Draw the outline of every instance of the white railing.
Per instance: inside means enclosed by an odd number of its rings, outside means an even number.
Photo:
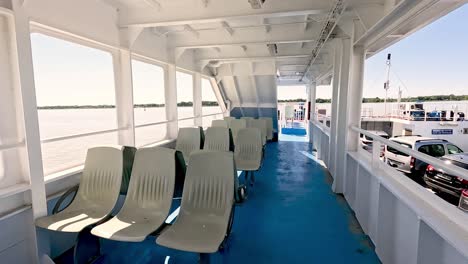
[[[350,128],[356,132],[366,135],[368,137],[373,139],[373,153],[375,149],[380,154],[381,147],[376,145],[383,144],[389,146],[401,152],[411,156],[419,160],[423,161],[436,167],[442,169],[450,174],[456,175],[465,179],[468,180],[468,170],[462,168],[454,165],[445,163],[439,159],[420,152],[403,146],[390,140],[386,139],[375,134],[371,133],[366,130],[355,127]],[[373,163],[381,160],[373,155]]]
[[[468,215],[454,206],[446,202],[398,171],[382,162],[380,158],[381,144],[389,146],[397,150],[463,178],[468,180],[468,171],[453,165],[446,164],[435,158],[413,150],[359,128],[351,127],[354,132],[361,133],[373,139],[373,154],[369,155],[366,151],[347,152],[344,179],[344,195],[355,214],[364,231],[369,235],[376,247],[376,252],[383,263],[468,263]]]
[[[133,126],[136,128],[140,128],[144,127],[153,126],[164,124],[166,124],[172,121],[166,120],[165,120],[163,121],[148,123],[137,125]]]
[[[312,138],[312,143],[317,152],[317,158],[323,160],[326,166],[329,166],[329,157],[330,135],[330,128],[326,126],[327,125],[320,122],[319,123],[319,119],[316,119],[312,121],[312,125],[310,127],[310,131]]]
[[[222,115],[225,113],[221,112],[219,113],[215,113],[211,114],[203,115],[200,117],[204,117],[215,116]]]
[[[106,134],[109,133],[116,132],[127,129],[128,128],[117,128],[115,129],[104,130],[89,132],[85,133],[75,134],[67,136],[55,137],[41,140],[41,142],[42,144],[49,143],[66,140],[71,139],[96,135]]]
[[[198,118],[195,116],[190,116],[192,117],[179,118],[178,121],[192,120]]]
[[[23,146],[25,143],[25,141],[23,140],[18,142],[12,143],[8,143],[0,144],[0,151],[2,151],[15,148]]]

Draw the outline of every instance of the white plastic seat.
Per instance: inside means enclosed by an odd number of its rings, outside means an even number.
[[[267,132],[266,137],[267,135],[267,140],[272,140],[273,138],[273,121],[271,117],[262,117],[258,119],[265,120],[267,124]]]
[[[179,214],[173,225],[164,230],[161,235],[157,238],[156,243],[162,246],[179,250],[200,253],[213,253],[217,251],[224,240],[228,231],[228,227],[234,203],[234,192],[236,173],[236,169],[234,164],[233,153],[227,152],[198,151],[192,154],[192,160],[187,172]]]
[[[125,201],[123,206],[116,216],[101,225],[94,227],[91,231],[92,234],[103,238],[120,241],[135,242],[143,241],[146,237],[159,228],[165,221],[169,213],[173,197],[176,173],[176,150],[158,147],[139,149],[136,154],[129,187]]]
[[[238,170],[247,171],[255,171],[259,169],[261,165],[263,154],[263,148],[261,138],[261,133],[259,129],[253,128],[245,128],[240,130],[237,137],[237,141],[235,150],[234,155],[236,167]]]
[[[189,162],[189,158],[191,153],[195,150],[200,150],[203,146],[203,132],[200,128],[194,127],[189,127],[185,128],[180,128],[178,132],[178,136],[176,142],[176,147],[175,149],[181,152],[183,156],[187,165]]]
[[[265,145],[266,143],[267,128],[267,124],[266,120],[258,119],[252,119],[254,120],[250,120],[249,123],[248,127],[251,128],[256,128],[260,130],[261,134],[261,139],[262,145]]]
[[[237,136],[239,131],[240,130],[247,127],[247,121],[244,119],[234,119],[236,120],[232,120],[230,124],[230,128],[231,130],[234,143],[236,145]]]
[[[75,198],[70,205],[60,212],[56,214],[39,218],[35,222],[37,226],[51,230],[65,232],[79,232],[88,226],[100,222],[110,215],[117,201],[119,194],[122,180],[123,168],[123,147],[117,146],[115,147],[98,147],[89,149],[87,153],[84,169],[80,180],[80,184]]]
[[[219,127],[228,128],[228,122],[224,120],[212,120],[211,128],[212,127]]]
[[[246,120],[247,127],[249,127],[250,123],[251,120],[255,120],[253,119],[255,118],[251,117],[244,116],[239,119]]]
[[[229,128],[230,126],[230,124],[232,120],[236,120],[236,118],[234,117],[229,116],[222,118],[227,122],[228,126]]]
[[[229,128],[217,127],[209,127],[206,131],[206,138],[203,150],[218,151],[226,152],[229,151],[233,151],[233,142],[231,133]]]

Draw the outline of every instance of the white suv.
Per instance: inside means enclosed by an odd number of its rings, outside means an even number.
[[[430,138],[418,136],[400,136],[389,139],[390,140],[403,146],[423,153],[435,157],[441,157],[450,154],[463,153],[463,150],[446,140]],[[418,176],[423,176],[428,164],[424,162],[399,151],[386,145],[385,152],[385,160],[387,164],[400,171]]]

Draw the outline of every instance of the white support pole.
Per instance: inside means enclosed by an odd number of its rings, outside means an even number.
[[[312,123],[315,119],[316,98],[316,83],[314,82],[312,82],[307,85],[307,91],[310,103],[310,109],[308,109],[310,117],[309,124],[309,133],[308,131],[309,137],[309,142],[312,143],[313,143],[312,127],[313,127]]]
[[[131,52],[128,50],[120,49],[118,53],[114,57],[115,88],[116,100],[117,119],[119,128],[126,128],[118,131],[118,142],[120,145],[135,146],[134,110],[133,95],[132,68]]]
[[[197,73],[194,74],[193,82],[193,89],[194,87],[193,94],[193,105],[195,120],[194,125],[197,126],[202,126],[202,81],[201,74],[197,72]]]
[[[346,172],[345,168],[346,162],[346,139],[348,131],[347,123],[348,125],[347,116],[349,111],[348,104],[348,91],[351,75],[351,60],[353,37],[349,38],[346,38],[341,41],[343,45],[341,67],[340,82],[338,103],[338,115],[336,132],[337,130],[336,153],[336,167],[332,189],[336,193],[343,193],[344,191]]]
[[[349,90],[348,104],[349,108],[348,124],[347,125],[348,128],[352,126],[361,127],[361,114],[362,108],[363,88],[364,76],[365,50],[362,46],[356,46],[353,48],[352,61],[352,81]],[[357,151],[359,140],[359,134],[353,130],[347,129],[348,134],[347,139],[347,151]]]
[[[342,52],[342,39],[336,39],[334,45],[335,43],[334,63],[333,68],[332,91],[331,114],[330,135],[329,158],[328,163],[328,167],[332,177],[335,177],[336,171],[336,156],[337,136],[338,114],[339,96],[340,76],[341,72]]]
[[[165,97],[166,117],[168,121],[167,130],[167,138],[172,139],[176,139],[178,132],[178,123],[177,100],[177,95],[176,72],[176,67],[173,65],[167,65],[165,77]]]
[[[34,77],[30,31],[29,17],[22,5],[22,1],[14,0],[13,3],[15,36],[12,44],[13,54],[17,54],[12,63],[14,70],[15,83],[20,86],[23,111],[23,115],[25,138],[25,144],[27,155],[27,162],[23,172],[29,176],[32,210],[34,220],[47,214],[47,206],[40,139],[36,95]],[[48,254],[50,250],[47,235],[39,231],[37,233],[31,230],[31,244],[37,261],[42,254]]]

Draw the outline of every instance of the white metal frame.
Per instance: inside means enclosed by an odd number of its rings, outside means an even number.
[[[140,61],[141,62],[159,67],[161,67],[163,71],[164,84],[165,88],[164,86],[163,88],[165,92],[167,85],[165,81],[168,79],[166,77],[168,69],[167,64],[151,58],[136,53],[132,53],[132,60]],[[145,123],[145,124],[134,125],[134,130],[135,136],[136,138],[136,129],[145,127],[163,125],[163,124],[167,124],[173,120],[167,120],[167,116],[166,114],[165,120],[156,122]],[[166,133],[164,138],[163,139],[159,139],[153,142],[148,143],[143,146],[145,146],[158,143],[168,139],[167,127],[166,129]],[[166,99],[164,102],[164,107],[166,112],[168,111],[167,106]],[[136,143],[136,139],[135,137],[135,141]]]
[[[354,211],[363,228],[376,245],[376,250],[383,263],[427,263],[428,259],[436,263],[462,263],[468,256],[468,244],[465,240],[468,236],[468,227],[466,223],[468,219],[468,215],[434,195],[410,179],[381,161],[379,156],[381,144],[387,145],[411,156],[445,170],[449,173],[468,179],[468,172],[454,165],[446,164],[438,159],[408,148],[354,126],[349,129],[357,133],[361,133],[373,139],[373,152],[371,156],[357,152],[347,152],[347,169],[348,175],[346,179],[345,196]],[[438,241],[438,247],[433,247],[430,241]],[[388,217],[393,218],[390,222]]]
[[[167,83],[168,77],[168,72],[172,66],[173,70],[189,74],[195,79],[195,75],[199,74],[200,78],[207,78],[210,82],[221,107],[225,105],[219,99],[219,90],[213,87],[211,77],[195,72],[174,66],[149,57],[128,51],[124,49],[105,44],[88,38],[65,31],[60,30],[34,21],[28,21],[28,28],[30,28],[30,33],[37,33],[67,41],[106,52],[109,52],[113,58],[114,69],[114,76],[116,69],[116,64],[120,63],[116,57],[120,56],[121,51],[128,52],[130,60],[135,59],[147,63],[158,66],[163,68],[165,77],[165,91],[170,90],[171,86]],[[180,119],[176,118],[171,119],[167,117],[164,121],[135,125],[133,123],[133,116],[131,124],[115,128],[71,135],[41,139],[38,140],[39,144],[44,144],[77,138],[105,134],[115,132],[120,132],[131,129],[130,137],[134,137],[134,132],[137,128],[167,124],[176,123],[180,121],[219,115],[223,115],[224,111],[219,113],[204,115],[202,114]],[[16,142],[1,143],[0,147],[0,151],[21,147],[28,143],[24,140]],[[63,179],[61,172],[55,172],[45,177],[41,177],[45,183],[51,183],[58,179]],[[71,168],[63,169],[64,176],[73,176],[81,172],[82,164]],[[16,188],[13,186],[2,192],[4,197],[16,194],[20,191],[26,191],[30,188]],[[148,144],[150,145],[176,138],[177,133],[171,135],[167,132],[165,138]],[[15,19],[10,10],[0,8],[0,13],[10,19]],[[134,139],[126,140],[119,140],[122,144],[134,145]],[[125,110],[131,106],[131,111],[133,114],[133,104],[126,103]],[[172,100],[176,101],[174,94],[166,95],[166,99],[170,96]],[[167,100],[165,101],[166,109],[166,113],[170,111]],[[37,119],[37,109],[34,109],[35,115]],[[42,158],[38,160],[36,156],[33,158],[42,162]],[[200,108],[201,106],[201,97],[200,99]],[[177,108],[175,114],[177,117]],[[176,84],[174,81],[174,89]],[[118,84],[116,82],[116,90]],[[170,130],[169,126],[166,130]],[[132,87],[131,92],[134,92]]]

